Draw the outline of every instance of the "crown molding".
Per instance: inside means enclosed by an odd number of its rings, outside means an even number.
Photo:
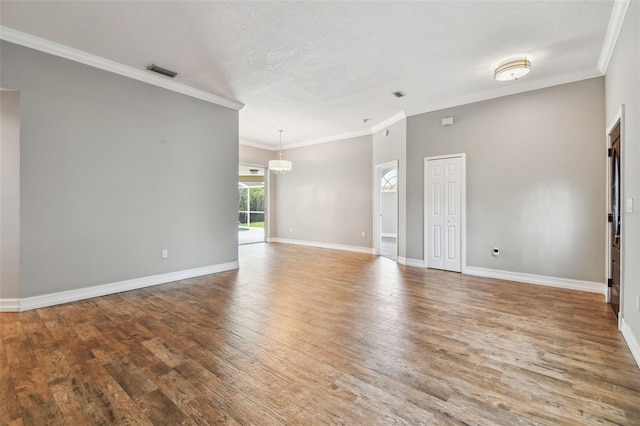
[[[512,86],[504,87],[499,89],[481,92],[476,93],[428,105],[415,111],[410,111],[409,116],[432,112],[455,107],[462,106],[478,102],[495,99],[506,96],[532,91],[594,78],[603,77],[598,69],[594,68],[591,70],[583,71],[561,75],[539,80],[530,81],[525,83],[520,80]]]
[[[297,142],[282,145],[282,150],[324,143],[373,134],[407,117],[470,104],[502,97],[551,87],[599,77],[603,75],[598,69],[594,68],[590,70],[566,74],[545,79],[526,82],[519,81],[513,85],[493,90],[481,92],[450,99],[429,105],[408,113],[401,111],[366,130],[347,133],[316,139]],[[241,144],[278,152],[279,147],[255,142],[240,140]]]
[[[625,16],[631,1],[629,0],[616,0],[614,2],[609,21],[602,48],[598,62],[597,67],[602,74],[606,74],[608,66],[616,45],[618,37],[622,28]]]
[[[125,65],[79,50],[6,27],[0,25],[0,39],[16,44],[60,57],[117,74],[195,98],[235,110],[243,109],[244,104],[236,101],[165,78],[140,69]]]
[[[337,141],[352,138],[371,135],[407,117],[403,110],[401,111],[386,119],[369,129],[345,133],[321,138],[290,143],[288,144],[283,144],[282,149],[289,149],[313,145]],[[241,140],[240,144],[269,150],[278,151],[278,147],[250,141],[245,141]]]
[[[278,150],[278,147],[258,142],[240,139],[238,144],[242,145],[261,149],[265,150],[276,151]]]
[[[297,142],[292,143],[283,145],[283,149],[288,149],[301,147],[331,142],[352,138],[364,136],[371,135],[370,129],[364,129],[366,130],[357,131],[335,135],[322,138],[315,139]]]
[[[371,134],[376,133],[386,127],[388,127],[397,122],[401,120],[406,118],[406,115],[404,111],[401,111],[375,125],[371,128]]]
[[[305,140],[282,145],[283,150],[319,144],[357,137],[370,135],[373,133],[368,129],[346,133],[310,140]],[[262,149],[274,151],[279,151],[279,146],[265,144],[263,143],[245,140],[240,140],[241,145],[249,146]]]

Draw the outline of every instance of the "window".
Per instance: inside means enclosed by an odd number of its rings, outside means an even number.
[[[381,192],[397,192],[397,168],[390,168],[392,169],[383,170],[381,177]]]

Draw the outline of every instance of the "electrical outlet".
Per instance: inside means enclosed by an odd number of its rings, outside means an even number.
[[[640,295],[636,295],[636,309],[639,313],[640,311]]]
[[[292,233],[293,231],[293,227],[290,227],[289,232]]]
[[[361,234],[361,237],[364,238],[366,237],[366,232],[363,231]]]
[[[161,258],[165,259],[168,258],[168,249],[167,251],[166,249],[161,251]]]
[[[500,249],[498,247],[494,247],[492,253],[493,256],[499,256],[500,252]]]

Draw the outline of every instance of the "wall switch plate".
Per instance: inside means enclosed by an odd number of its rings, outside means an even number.
[[[161,256],[163,259],[168,258],[168,250],[162,250],[161,252]]]
[[[633,198],[627,198],[626,203],[626,212],[629,213],[633,213]]]

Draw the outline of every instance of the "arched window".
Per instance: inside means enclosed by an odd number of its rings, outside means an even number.
[[[381,175],[381,192],[397,192],[397,168],[390,168],[383,171]]]

